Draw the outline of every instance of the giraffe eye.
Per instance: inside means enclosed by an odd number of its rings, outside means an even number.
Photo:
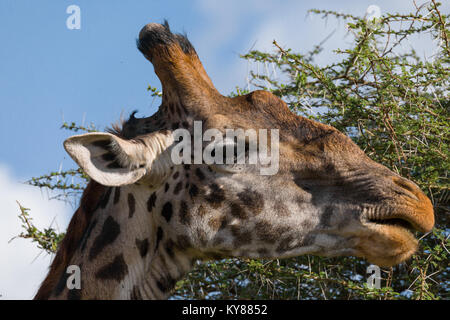
[[[222,152],[223,158],[223,163],[226,164],[233,164],[237,162],[237,145],[233,144],[235,145],[224,145],[223,148]]]
[[[237,163],[238,159],[240,159],[240,155],[241,156],[243,160],[248,154],[248,146],[247,142],[245,145],[245,149],[240,151],[237,144],[233,144],[232,146],[228,144],[226,144],[222,145],[222,151],[221,153],[223,158],[222,159],[222,163],[225,164],[232,164]],[[214,148],[211,153],[211,157],[215,157],[216,153]]]
[[[217,171],[231,173],[236,173],[243,172],[245,168],[248,163],[249,155],[249,145],[247,141],[239,143],[235,140],[225,139],[220,147],[222,155],[222,164],[213,164],[212,168]],[[215,155],[215,151],[212,154],[213,158]]]
[[[229,165],[238,164],[242,165],[248,163],[249,151],[249,143],[244,140],[239,143],[236,139],[233,141],[229,141],[222,146],[223,163]]]

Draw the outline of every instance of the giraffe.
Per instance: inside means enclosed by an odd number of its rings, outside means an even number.
[[[34,299],[163,299],[169,297],[176,282],[189,272],[196,261],[232,257],[267,258],[284,258],[308,254],[324,256],[358,256],[380,266],[395,265],[409,258],[417,250],[418,242],[411,231],[429,232],[435,223],[432,203],[415,184],[373,161],[348,137],[333,127],[295,115],[282,100],[268,92],[258,91],[232,98],[221,95],[216,89],[186,36],[172,33],[166,21],[165,24],[149,23],[140,31],[136,46],[151,63],[162,84],[162,102],[157,112],[148,118],[136,118],[133,112],[129,119],[105,132],[88,133],[71,137],[64,142],[65,149],[91,179],[81,198],[79,207],[73,216],[48,273]],[[171,153],[175,144],[174,131],[180,128],[193,131],[194,121],[201,121],[203,129],[216,128],[222,132],[230,128],[279,128],[279,166],[276,175],[263,175],[257,170],[261,163],[237,167],[227,164],[174,164]],[[69,274],[65,271],[69,265],[78,265],[81,271],[81,289],[69,289],[66,285]]]

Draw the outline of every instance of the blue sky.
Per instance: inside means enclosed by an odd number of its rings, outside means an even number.
[[[64,227],[71,215],[71,210],[61,208],[59,204],[49,205],[45,193],[41,197],[38,190],[31,196],[27,187],[15,184],[47,172],[75,167],[75,163],[65,154],[62,143],[72,133],[60,129],[62,122],[93,123],[101,130],[137,108],[139,117],[148,116],[155,112],[159,104],[146,90],[148,85],[160,87],[159,81],[153,72],[153,66],[137,51],[135,43],[139,30],[147,23],[168,20],[173,31],[186,33],[196,49],[207,71],[220,92],[227,95],[236,85],[245,86],[247,71],[250,66],[238,56],[253,48],[271,50],[274,38],[283,46],[305,51],[325,38],[332,31],[337,30],[327,42],[319,63],[334,60],[333,48],[344,47],[351,40],[346,34],[345,26],[332,19],[325,21],[316,16],[307,16],[307,10],[312,8],[331,9],[363,16],[369,5],[378,5],[382,13],[395,11],[406,12],[413,8],[412,1],[363,0],[343,1],[220,1],[206,0],[184,1],[52,0],[29,1],[19,0],[1,0],[0,6],[0,176],[3,198],[10,202],[4,209],[9,216],[18,214],[14,201],[41,198],[41,204],[31,200],[42,224],[50,223],[58,210],[63,210],[60,224]],[[81,30],[69,30],[66,26],[66,8],[73,3],[81,8]],[[40,268],[35,281],[28,285],[34,287],[43,276],[48,260],[28,264],[29,268]],[[16,220],[9,220],[12,225],[5,226],[12,236],[19,226]],[[418,48],[427,49],[426,40],[418,39]],[[31,297],[33,291],[25,294],[17,293],[14,297]],[[450,9],[448,2],[441,10],[448,13]],[[28,252],[32,256],[37,253],[30,248]],[[2,293],[2,279],[0,275],[0,296]],[[9,195],[5,193],[9,190],[17,190]],[[5,250],[13,250],[10,244]]]

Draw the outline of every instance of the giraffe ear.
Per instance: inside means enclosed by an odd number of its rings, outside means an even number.
[[[139,140],[125,140],[109,133],[90,133],[74,136],[67,139],[64,143],[65,149],[72,158],[86,173],[91,178],[103,185],[108,186],[118,186],[132,184],[143,178],[144,176],[152,174],[158,175],[163,168],[154,161],[164,150],[165,145],[171,144],[170,139],[173,143],[173,138],[163,133],[156,132],[151,134],[139,137]]]

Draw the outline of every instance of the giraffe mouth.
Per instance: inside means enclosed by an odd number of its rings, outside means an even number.
[[[365,224],[367,233],[362,235],[356,249],[358,253],[357,255],[365,258],[370,262],[379,266],[383,266],[387,267],[396,265],[408,259],[417,251],[418,245],[418,241],[413,232],[424,230],[416,227],[414,223],[407,219],[396,217],[391,218],[371,218],[367,219]]]
[[[428,232],[433,228],[434,222],[434,218],[433,209],[430,201],[422,195],[422,201],[410,202],[405,202],[398,204],[391,204],[381,207],[373,208],[367,211],[363,217],[363,223],[366,233],[360,235],[359,242],[356,248],[358,255],[379,266],[391,266],[396,265],[408,259],[417,251],[418,241],[414,232]]]
[[[373,219],[373,218],[368,220],[369,222],[370,223],[379,225],[384,226],[390,226],[399,227],[404,229],[409,232],[421,231],[419,230],[422,228],[415,227],[410,221],[403,219],[399,218],[383,219]]]
[[[423,201],[419,202],[419,201],[411,203],[405,202],[398,204],[387,204],[385,207],[373,208],[365,213],[364,217],[366,222],[373,225],[377,225],[381,227],[396,227],[412,232],[416,231],[424,233],[431,231],[434,225],[434,215],[433,208],[429,199],[423,196]]]

